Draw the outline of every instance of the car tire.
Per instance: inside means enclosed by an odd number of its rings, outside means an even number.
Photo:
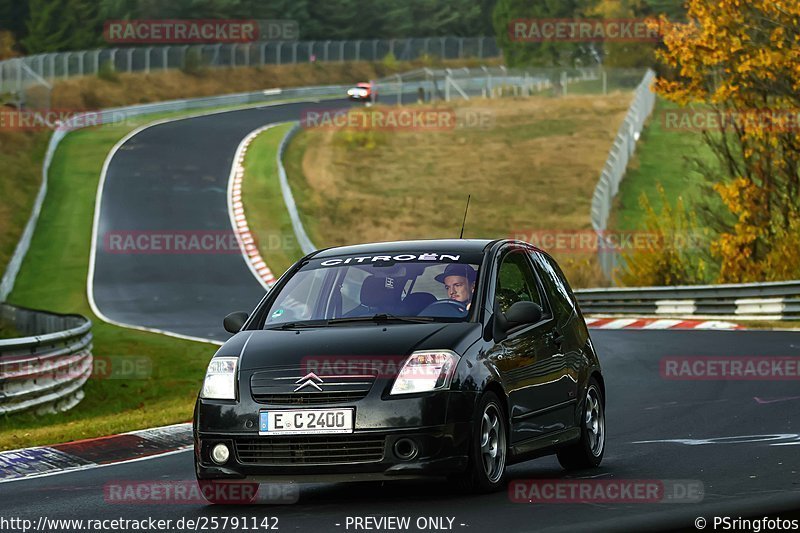
[[[501,490],[505,485],[506,466],[508,455],[508,437],[506,417],[502,402],[494,392],[488,391],[482,395],[479,401],[471,439],[467,471],[451,479],[463,490],[475,493],[487,493]]]
[[[233,482],[222,482],[211,480],[198,480],[198,484],[202,495],[208,503],[216,505],[236,505],[249,504],[254,502],[259,488],[259,483]]]
[[[606,433],[605,426],[604,405],[605,399],[601,388],[595,378],[591,378],[588,385],[580,427],[581,431],[580,440],[574,444],[560,449],[557,453],[558,460],[562,467],[568,470],[583,469],[597,467],[601,462],[604,454]]]

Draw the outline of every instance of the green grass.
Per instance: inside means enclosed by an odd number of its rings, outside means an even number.
[[[15,249],[26,224],[41,183],[41,166],[50,132],[39,131],[33,132],[11,131],[0,131],[0,194],[0,275],[2,275]]]
[[[611,226],[623,231],[636,231],[645,229],[643,217],[646,213],[640,208],[639,199],[644,193],[657,213],[660,209],[661,203],[657,188],[660,183],[664,188],[667,197],[673,204],[678,197],[682,197],[687,207],[697,203],[703,193],[705,179],[701,173],[696,170],[693,159],[697,158],[708,163],[712,162],[714,157],[710,149],[706,146],[700,133],[691,131],[669,131],[662,128],[662,118],[664,110],[676,108],[673,104],[658,99],[656,107],[644,130],[636,148],[636,153],[621,184],[615,202]]]
[[[297,241],[281,193],[277,169],[277,152],[280,142],[291,127],[287,124],[270,128],[258,136],[249,146],[244,163],[245,173],[243,180],[243,201],[249,227],[253,233],[262,256],[276,278],[284,272],[298,259],[304,255]]]

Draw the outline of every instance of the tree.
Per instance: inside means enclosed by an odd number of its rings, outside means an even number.
[[[493,12],[493,23],[498,44],[502,50],[506,64],[511,67],[534,65],[548,66],[571,65],[574,60],[588,54],[590,48],[579,43],[559,42],[523,42],[514,40],[509,33],[509,24],[516,19],[569,19],[582,18],[593,4],[592,0],[498,0]],[[586,58],[587,63],[592,61]]]
[[[97,4],[88,0],[30,0],[30,17],[27,24],[28,35],[21,42],[29,54],[68,50],[77,50],[91,48],[99,44],[102,39],[101,23]]]
[[[798,264],[799,246],[786,248],[785,243],[799,241],[795,231],[800,225],[800,210],[797,200],[800,189],[800,131],[797,116],[800,94],[800,5],[794,0],[689,0],[687,23],[673,23],[663,16],[664,48],[658,55],[669,70],[657,80],[656,88],[661,95],[680,104],[707,104],[722,122],[721,131],[704,131],[704,138],[717,157],[719,167],[705,169],[728,213],[713,213],[711,224],[722,229],[711,250],[721,262],[719,282],[738,282],[777,279],[800,274],[796,269],[789,274],[783,265]]]

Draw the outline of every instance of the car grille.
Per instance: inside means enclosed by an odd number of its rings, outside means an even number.
[[[349,436],[303,437],[268,437],[257,439],[239,439],[234,442],[238,461],[242,464],[267,466],[272,465],[307,464],[343,464],[377,462],[383,460],[385,444],[385,436]]]
[[[313,380],[322,391],[311,385],[304,387],[300,390],[294,391],[305,381],[300,381],[309,373],[295,368],[293,369],[277,369],[257,372],[252,375],[250,384],[252,397],[256,402],[279,405],[313,405],[328,404],[357,401],[365,397],[369,392],[375,380],[375,375],[338,375],[332,376],[320,375],[319,380]]]

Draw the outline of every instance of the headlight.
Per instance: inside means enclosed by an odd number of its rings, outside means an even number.
[[[459,356],[455,352],[444,350],[436,351],[421,351],[415,352],[406,360],[397,377],[391,391],[392,395],[416,393],[444,389],[449,387],[457,364],[459,360]]]
[[[208,366],[201,394],[201,398],[206,399],[236,400],[236,381],[238,357],[215,357],[210,362]]]

